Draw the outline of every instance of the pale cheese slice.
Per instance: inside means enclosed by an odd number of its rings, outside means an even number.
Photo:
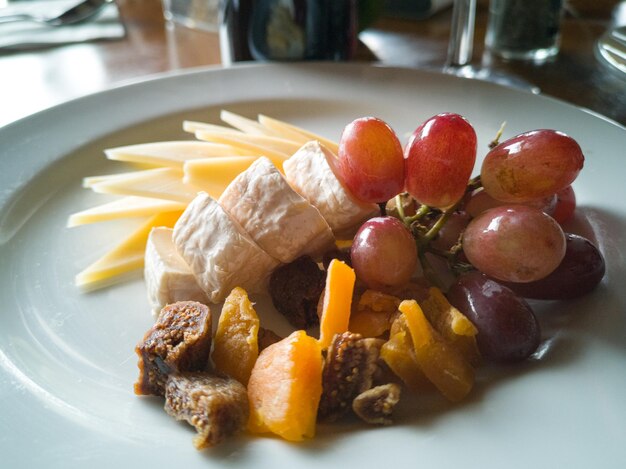
[[[248,154],[256,154],[259,156],[266,156],[274,161],[280,159],[286,159],[300,148],[301,143],[281,138],[262,135],[249,135],[245,134],[239,135],[222,134],[203,130],[198,130],[195,134],[198,139],[207,142],[213,142],[230,146]]]
[[[257,292],[265,290],[269,273],[278,266],[278,262],[258,246],[240,225],[213,199],[202,191],[189,205],[174,227],[173,240],[177,250],[194,273],[196,280],[205,292],[211,302],[217,303],[222,301],[235,287],[239,286],[250,292]]]
[[[279,137],[280,135],[268,128],[262,125],[256,121],[223,109],[220,114],[220,119],[233,127],[247,134],[258,135],[263,135]]]
[[[81,272],[75,278],[75,284],[82,289],[89,290],[100,288],[116,283],[125,279],[127,275],[143,267],[146,243],[150,232],[154,226],[161,226],[172,227],[181,215],[181,211],[161,213],[151,217],[123,241]]]
[[[185,203],[162,199],[132,196],[128,196],[69,215],[67,226],[70,227],[122,218],[126,218],[148,216],[154,215],[158,213],[178,210],[182,212],[186,207]]]
[[[201,131],[196,132],[196,137],[201,140],[211,140],[216,137],[218,142],[226,142],[235,147],[240,151],[248,155],[266,156],[274,161],[280,161],[282,166],[282,162],[291,156],[293,152],[286,152],[275,150],[271,147],[260,143],[256,143],[245,136],[241,137],[235,137],[224,135],[220,137],[213,134],[206,134]]]
[[[229,127],[219,125],[196,121],[185,120],[183,123],[183,129],[185,132],[194,133],[199,130],[202,130],[210,132],[218,132],[224,134],[241,135],[245,134],[239,130]]]
[[[173,168],[158,168],[143,171],[138,171],[133,174],[126,174],[119,178],[113,177],[91,184],[91,189],[95,192],[122,195],[133,195],[137,196],[158,198],[188,203],[194,198],[199,189],[183,182],[183,171]]]
[[[156,318],[164,306],[179,301],[197,301],[201,303],[207,303],[208,299],[204,292],[197,283],[193,273],[190,268],[176,250],[172,239],[173,229],[164,227],[155,227],[150,231],[145,250],[145,260],[144,275],[149,303],[152,309],[152,314]]]
[[[345,188],[337,177],[332,167],[334,155],[317,141],[312,141],[306,144],[284,163],[285,177],[294,190],[305,198],[318,209],[330,226],[334,234],[339,237],[353,235],[360,224],[378,212],[377,204],[367,204],[359,201]]]
[[[167,167],[182,168],[185,161],[203,158],[218,156],[222,157],[242,154],[240,150],[234,147],[217,142],[199,141],[164,141],[118,147],[104,150],[107,158],[111,160],[154,165]]]
[[[109,181],[120,181],[126,179],[131,179],[137,176],[138,172],[139,173],[143,171],[133,171],[129,172],[101,175],[84,177],[82,181],[82,186],[85,188],[91,188],[95,184],[102,182]]]
[[[195,160],[186,162],[183,168],[183,183],[193,185],[206,192],[214,198],[219,198],[228,185],[235,177],[248,168],[259,156],[241,156],[236,158],[227,158],[217,157]]]
[[[330,228],[318,210],[290,187],[285,179],[268,158],[260,157],[248,169],[236,177],[220,197],[219,203],[245,230],[263,250],[283,263],[288,263],[304,254],[319,255],[333,245],[334,239]]]
[[[302,128],[277,119],[260,114],[258,118],[259,123],[265,127],[277,133],[283,138],[298,142],[302,145],[309,141],[316,140],[320,142],[336,155],[338,152],[338,146],[337,142],[331,140]]]

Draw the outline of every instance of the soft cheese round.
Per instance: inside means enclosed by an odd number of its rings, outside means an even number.
[[[207,303],[207,296],[198,284],[190,268],[176,250],[172,239],[173,229],[164,227],[155,227],[151,231],[146,244],[144,275],[149,303],[152,309],[153,316],[156,318],[164,306],[179,301],[197,301],[203,303]]]
[[[198,282],[213,303],[217,303],[222,301],[234,287],[239,286],[250,292],[257,292],[264,289],[268,275],[278,265],[278,261],[261,249],[239,224],[217,202],[204,192],[200,192],[183,213],[174,228],[173,239],[178,252],[191,268]]]
[[[303,146],[283,164],[286,179],[292,187],[318,209],[337,237],[355,230],[364,220],[373,216],[378,212],[378,207],[374,204],[366,204],[355,199],[339,180],[332,169],[331,162],[335,156],[327,149],[317,141],[310,141]]]
[[[291,188],[283,176],[268,158],[260,157],[247,170],[239,174],[226,189],[219,200],[220,205],[238,222],[263,250],[281,262],[288,263],[305,254],[317,255],[333,246],[334,239],[331,229],[319,210]]]

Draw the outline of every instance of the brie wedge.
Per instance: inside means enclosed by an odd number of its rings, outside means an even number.
[[[336,156],[317,141],[310,141],[303,146],[283,164],[286,179],[293,188],[297,192],[305,198],[318,209],[329,225],[336,236],[340,237],[344,235],[351,237],[363,221],[377,214],[378,210],[377,204],[360,202],[345,188],[336,175],[333,169]]]
[[[233,288],[239,286],[250,292],[264,291],[269,273],[278,265],[278,261],[261,249],[239,224],[213,199],[204,192],[200,192],[188,206],[174,227],[173,240],[178,252],[191,269],[198,283],[205,292],[211,302],[219,303],[230,293]]]
[[[281,262],[288,263],[304,254],[317,256],[333,245],[334,239],[330,228],[319,211],[304,198],[292,189],[279,171],[268,158],[260,157],[248,169],[237,176],[225,190],[219,200],[220,204],[244,229],[264,251]]]
[[[162,308],[171,303],[179,301],[196,301],[207,304],[207,296],[198,284],[190,268],[176,250],[172,239],[173,229],[164,227],[155,227],[151,231],[147,240],[144,267],[144,277],[146,285],[149,303],[154,317],[158,316]]]

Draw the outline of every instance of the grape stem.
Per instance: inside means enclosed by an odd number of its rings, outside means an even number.
[[[409,226],[416,221],[417,221],[430,212],[431,208],[429,206],[425,205],[421,205],[420,207],[414,215],[406,218],[406,222]]]
[[[450,207],[442,212],[433,225],[424,234],[418,229],[414,230],[410,230],[414,235],[418,250],[418,258],[422,267],[425,276],[432,284],[441,289],[446,290],[443,283],[429,261],[425,254],[429,252],[442,258],[446,259],[449,264],[453,264],[453,271],[456,264],[456,258],[460,245],[455,249],[448,251],[440,250],[429,245],[432,242],[449,219],[463,202],[464,198],[462,198]],[[434,209],[426,205],[421,205],[414,215],[410,216],[406,216],[402,202],[401,194],[395,196],[395,203],[399,219],[410,229],[413,224],[428,214],[433,212]],[[470,193],[482,186],[480,175],[471,178],[467,185],[466,194]],[[495,140],[497,142],[504,128],[504,122]],[[465,265],[459,265],[459,270],[465,270]]]
[[[385,217],[387,215],[386,206],[386,202],[382,202],[378,203],[379,208],[381,217]]]
[[[503,121],[495,137],[488,145],[489,148],[492,149],[496,147],[499,143],[499,141],[504,131],[504,129],[506,125],[506,121]]]

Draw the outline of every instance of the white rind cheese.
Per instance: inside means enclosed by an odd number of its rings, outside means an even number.
[[[335,235],[339,236],[346,233],[353,235],[360,224],[378,212],[377,204],[369,204],[360,202],[344,187],[335,174],[331,165],[335,156],[327,149],[317,141],[311,141],[302,146],[298,151],[283,164],[286,179],[295,191],[301,195],[317,208],[328,223]]]
[[[155,227],[151,231],[146,244],[144,275],[150,307],[155,319],[165,305],[180,301],[197,301],[203,303],[207,303],[207,296],[197,283],[192,271],[185,261],[177,252],[172,239],[173,229],[164,227]]]
[[[319,211],[304,198],[294,191],[270,160],[261,156],[250,167],[235,178],[223,193],[219,200],[220,205],[237,221],[263,250],[281,262],[288,263],[305,254],[316,256],[333,245],[334,239],[330,228]]]
[[[174,227],[173,240],[178,252],[190,267],[197,281],[212,302],[219,303],[230,293],[233,288],[239,286],[250,292],[259,292],[265,288],[268,275],[278,265],[278,261],[262,250],[238,223],[213,199],[202,191],[188,206]]]

